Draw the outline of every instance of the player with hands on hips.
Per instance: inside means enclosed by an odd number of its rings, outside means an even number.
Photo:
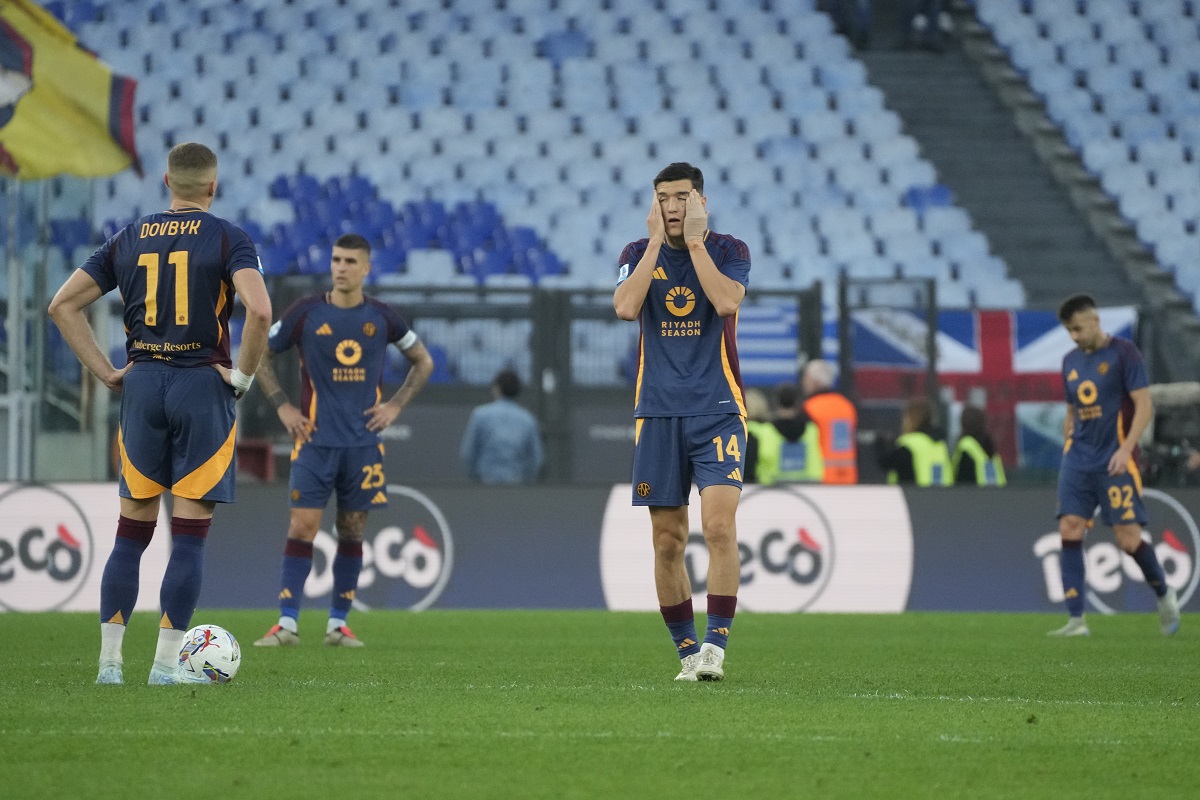
[[[332,564],[333,594],[324,642],[328,645],[348,647],[363,646],[345,622],[355,597],[363,556],[363,537],[368,511],[385,509],[388,504],[381,432],[393,423],[426,383],[434,367],[430,354],[406,322],[392,307],[364,295],[362,287],[371,267],[369,242],[357,234],[344,234],[334,243],[331,255],[331,291],[299,299],[271,329],[268,355],[260,368],[260,384],[294,443],[290,480],[290,518],[282,563],[279,622],[254,644],[261,647],[299,644],[298,617],[305,582],[312,568],[313,546],[329,496],[337,492],[337,550]],[[302,391],[301,407],[292,404],[275,374],[271,356],[295,347],[299,349]],[[389,344],[395,344],[411,366],[402,385],[387,402],[381,402],[381,383]]]

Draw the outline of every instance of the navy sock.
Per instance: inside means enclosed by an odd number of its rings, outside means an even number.
[[[313,543],[291,538],[287,538],[282,563],[281,590],[279,596],[281,616],[297,619],[303,595],[303,587],[312,567]]]
[[[160,592],[160,603],[163,614],[159,627],[187,631],[197,603],[202,584],[204,550],[211,519],[187,519],[175,517],[171,520],[172,530],[172,550],[164,576]]]
[[[361,541],[349,540],[339,540],[337,550],[332,567],[334,583],[330,618],[345,620],[354,600],[363,560],[363,546]]]
[[[1166,594],[1167,588],[1164,572],[1153,548],[1144,541],[1140,541],[1138,548],[1131,555],[1140,568],[1147,583],[1158,597],[1162,597]]]
[[[735,613],[737,599],[735,595],[731,596],[709,594],[707,597],[708,609],[706,634],[703,642],[713,644],[724,649],[727,645],[728,638]]]
[[[102,574],[100,606],[100,621],[110,623],[127,624],[136,603],[140,581],[140,560],[152,539],[156,524],[155,520],[147,521],[133,520],[123,516],[119,516],[115,542]]]
[[[681,659],[699,652],[692,600],[690,598],[674,606],[660,606],[660,611],[671,635]]]
[[[1079,617],[1083,615],[1085,601],[1084,596],[1085,566],[1082,541],[1064,541],[1062,543],[1062,550],[1060,558],[1060,567],[1065,601],[1070,616]]]

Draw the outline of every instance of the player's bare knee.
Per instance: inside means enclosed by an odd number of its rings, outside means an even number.
[[[1059,531],[1062,540],[1068,542],[1077,542],[1083,540],[1086,530],[1086,521],[1081,518],[1068,516],[1064,516],[1059,519]]]
[[[339,541],[354,541],[361,542],[363,538],[367,516],[367,512],[357,511],[339,511],[336,520],[337,533]]]
[[[655,554],[660,560],[674,561],[682,559],[686,548],[687,537],[686,532],[681,536],[679,531],[672,529],[662,529],[656,528],[653,533],[653,546]]]
[[[718,549],[732,547],[736,547],[736,529],[734,524],[732,520],[704,525],[704,538],[707,545],[710,549]]]

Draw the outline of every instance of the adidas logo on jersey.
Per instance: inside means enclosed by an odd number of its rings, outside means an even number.
[[[668,278],[663,267],[659,266],[654,269],[652,275],[652,279],[657,280],[667,280]]]
[[[1074,381],[1078,379],[1078,374],[1076,370],[1072,369],[1068,375],[1067,378],[1068,381]]]
[[[387,503],[387,498],[386,494],[382,491],[378,491],[371,501],[372,504],[383,504]]]
[[[332,335],[333,331],[328,323],[324,323],[316,329],[315,334],[318,335]]]
[[[743,480],[742,475],[739,468],[735,468],[732,472],[727,475],[727,479],[741,481]]]

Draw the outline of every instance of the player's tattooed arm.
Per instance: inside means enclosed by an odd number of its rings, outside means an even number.
[[[279,381],[271,364],[271,355],[268,350],[259,363],[256,375],[260,387],[275,407],[280,421],[293,439],[306,442],[311,439],[313,425],[296,406],[290,402]]]
[[[418,340],[410,347],[401,351],[411,366],[405,381],[393,396],[385,403],[375,405],[363,412],[367,419],[366,426],[370,431],[377,432],[381,431],[390,425],[426,384],[434,368],[432,357],[423,343]]]

